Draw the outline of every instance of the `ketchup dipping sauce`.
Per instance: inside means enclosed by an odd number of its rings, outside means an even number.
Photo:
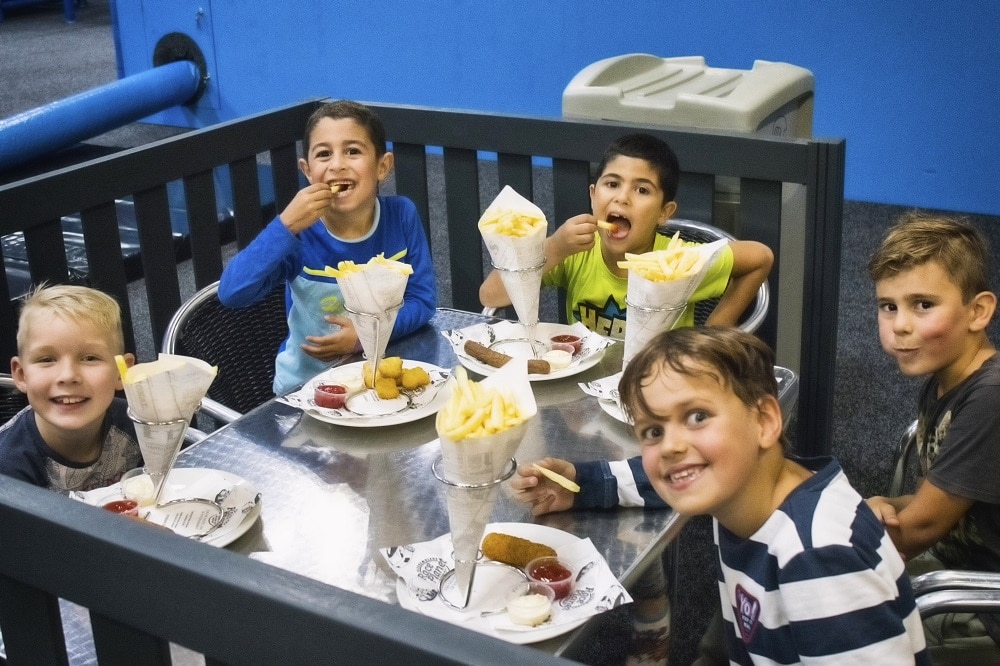
[[[346,403],[348,395],[348,389],[344,384],[320,383],[315,385],[314,390],[314,400],[317,406],[325,408],[336,409],[340,409],[344,407]]]
[[[573,353],[579,353],[582,348],[582,339],[578,336],[570,334],[553,335],[550,339],[550,343],[571,345],[573,349]]]
[[[545,556],[533,560],[526,565],[525,572],[530,582],[541,583],[549,587],[553,591],[555,600],[563,599],[570,594],[573,584],[573,571],[568,562],[556,556]]]
[[[137,516],[139,504],[137,500],[133,499],[121,499],[105,503],[102,507],[106,510],[119,514]]]

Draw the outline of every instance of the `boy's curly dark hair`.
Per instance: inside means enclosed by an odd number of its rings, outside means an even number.
[[[312,113],[306,123],[303,142],[303,151],[305,155],[309,154],[311,135],[319,121],[324,118],[339,119],[352,119],[365,129],[376,150],[376,157],[380,159],[387,151],[387,142],[385,129],[379,117],[370,109],[366,106],[356,102],[347,100],[340,100],[322,105]]]

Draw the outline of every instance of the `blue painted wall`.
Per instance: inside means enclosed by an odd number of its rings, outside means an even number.
[[[168,30],[184,32],[197,40],[213,65],[211,94],[195,109],[172,111],[149,119],[155,122],[196,127],[316,96],[559,117],[563,88],[582,67],[605,57],[635,52],[667,56],[703,55],[712,67],[751,69],[754,58],[788,62],[810,69],[816,77],[814,135],[848,139],[846,195],[848,199],[999,215],[1000,119],[996,101],[1000,79],[1000,3],[995,0],[910,0],[906,2],[882,0],[717,2],[710,0],[630,0],[618,3],[595,0],[294,0],[251,4],[243,0],[122,0],[115,4],[121,63],[126,75],[149,67],[154,43]]]

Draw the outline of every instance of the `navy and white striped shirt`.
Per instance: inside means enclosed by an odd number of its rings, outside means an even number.
[[[793,491],[755,534],[744,540],[715,523],[720,569],[719,585],[731,662],[738,664],[849,663],[890,664],[929,664],[921,622],[903,563],[885,530],[859,494],[852,488],[837,461],[825,458],[798,461],[816,473]]]

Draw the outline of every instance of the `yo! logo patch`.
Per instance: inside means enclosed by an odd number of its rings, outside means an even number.
[[[742,639],[745,644],[749,644],[751,641],[759,624],[760,606],[760,602],[742,587],[742,586],[736,585],[736,620]]]

